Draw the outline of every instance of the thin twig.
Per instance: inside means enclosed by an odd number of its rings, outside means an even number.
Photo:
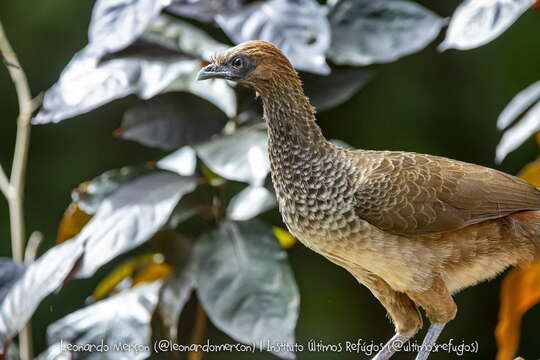
[[[10,67],[19,68],[18,66],[4,59],[3,58],[3,62],[6,66]]]
[[[26,76],[8,39],[0,21],[0,51],[7,65],[7,69],[15,86],[19,105],[19,113],[17,121],[17,131],[15,149],[12,169],[9,183],[10,185],[7,198],[9,206],[11,231],[12,249],[13,259],[19,262],[23,261],[25,242],[24,199],[25,177],[26,173],[31,124],[30,123],[35,104],[32,99],[30,90]],[[19,332],[19,339],[20,355],[22,360],[29,360],[33,358],[32,341],[30,323]],[[3,180],[3,188],[7,184]]]
[[[197,303],[197,308],[195,324],[193,332],[191,339],[191,344],[202,344],[204,340],[206,332],[207,326],[208,321],[206,312],[200,302]],[[202,360],[204,353],[201,351],[193,351],[188,354],[188,360]]]
[[[2,25],[0,21],[0,50],[7,61],[16,65],[18,68],[8,66],[7,68],[16,89],[19,105],[19,115],[17,121],[17,133],[14,158],[10,181],[12,189],[12,196],[8,198],[10,207],[10,212],[14,210],[12,226],[12,239],[14,240],[12,252],[16,261],[22,261],[23,257],[25,237],[24,230],[24,221],[22,217],[22,204],[24,197],[25,174],[26,170],[28,150],[30,134],[30,124],[33,108],[33,103],[29,87],[25,73],[20,65],[16,55],[7,38]]]
[[[9,183],[9,181],[2,166],[0,164],[0,190],[4,195],[7,200],[11,195],[11,187]]]
[[[24,261],[27,265],[33,262],[37,256],[37,252],[43,240],[43,234],[39,231],[33,231],[28,240],[25,252]]]

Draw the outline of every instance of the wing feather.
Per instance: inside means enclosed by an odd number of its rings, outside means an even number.
[[[425,235],[450,231],[487,220],[506,216],[515,212],[540,209],[540,190],[521,179],[490,168],[440,157],[421,154],[400,152],[354,151],[354,155],[358,161],[358,177],[356,197],[358,206],[357,211],[360,217],[383,230],[400,235]]]

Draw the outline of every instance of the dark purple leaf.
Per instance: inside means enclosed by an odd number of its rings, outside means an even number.
[[[248,186],[232,198],[227,208],[227,217],[233,220],[242,221],[249,220],[273,208],[277,205],[275,195],[263,186]]]
[[[177,331],[179,318],[184,307],[195,288],[195,268],[192,262],[183,268],[181,272],[177,272],[170,276],[165,282],[160,293],[158,309],[165,326],[168,330],[168,334],[172,340],[176,341],[178,337]]]
[[[272,0],[265,2],[258,2],[232,14],[226,15],[220,15],[215,19],[227,35],[236,43],[257,39],[269,41],[280,47],[289,58],[294,66],[301,70],[321,74],[328,74],[330,70],[325,60],[325,54],[330,43],[330,29],[326,15],[327,9],[313,0]]]
[[[435,39],[446,21],[429,10],[414,2],[403,0],[374,1],[370,0],[342,0],[336,2],[330,11],[329,16],[332,32],[332,43],[328,55],[336,64],[361,65],[368,65],[374,63],[384,63],[393,61],[422,49]]]
[[[155,170],[155,167],[148,164],[135,166],[128,166],[118,169],[109,170],[89,181],[84,183],[72,192],[72,200],[78,202],[80,208],[88,214],[94,214],[105,199],[109,197],[123,185],[143,175]]]
[[[83,252],[83,242],[70,240],[65,242],[50,249],[35,261],[29,265],[23,275],[16,280],[8,291],[0,305],[0,348],[2,348],[28,321],[41,301],[48,295],[59,288],[70,274]]]
[[[92,110],[113,100],[134,94],[143,99],[148,99],[162,92],[175,91],[183,91],[190,92],[213,103],[230,117],[236,116],[236,95],[223,79],[204,82],[196,81],[196,75],[202,65],[199,56],[206,56],[226,47],[214,41],[201,31],[186,23],[160,17],[143,38],[120,52],[103,57],[102,51],[90,45],[77,53],[61,74],[60,79],[45,94],[42,108],[33,120],[34,124],[57,122]]]
[[[50,325],[47,331],[48,343],[53,347],[58,343],[81,345],[105,345],[109,346],[109,351],[95,351],[89,352],[85,351],[75,353],[78,359],[147,359],[153,350],[150,343],[151,339],[151,329],[150,322],[158,301],[158,296],[161,284],[160,280],[147,284],[143,284],[76,311]],[[117,348],[123,344],[127,346],[124,350]]]
[[[144,99],[151,98],[162,91],[183,73],[194,74],[200,67],[199,61],[187,58],[184,55],[172,52],[155,56],[150,56],[150,51],[141,53],[136,56],[129,56],[110,58],[103,61],[98,60],[100,54],[87,47],[77,54],[63,72],[58,82],[46,92],[41,110],[33,120],[34,125],[60,121],[87,112],[113,100],[124,97],[131,94],[135,94]]]
[[[198,155],[211,170],[225,179],[246,182],[256,186],[262,185],[270,170],[267,148],[267,137],[265,132],[248,129],[239,131],[231,135],[225,135],[214,138],[204,143],[195,145],[194,147]]]
[[[299,293],[287,259],[287,255],[274,236],[271,228],[259,221],[239,222],[228,221],[221,224],[218,230],[202,236],[195,244],[195,256],[197,263],[197,294],[214,325],[236,340],[245,343],[260,346],[266,347],[267,342],[276,345],[294,344],[294,330],[298,316],[299,300]],[[285,358],[294,358],[294,354],[286,351],[276,354]]]
[[[190,176],[194,175],[196,168],[197,163],[196,152],[191,146],[185,146],[166,156],[157,162],[157,166],[161,169],[171,171],[183,176]]]
[[[118,255],[138,246],[151,237],[165,225],[182,196],[194,190],[197,185],[197,178],[183,177],[167,172],[155,172],[141,177],[123,186],[104,201],[92,219],[72,241],[84,242],[85,250],[81,265],[76,275],[79,279],[92,276],[98,268]]]
[[[24,273],[26,269],[25,265],[15,262],[8,258],[0,258],[0,304],[7,294],[9,290],[13,285]]]
[[[229,14],[240,10],[243,2],[242,0],[175,0],[166,10],[174,14],[190,18],[193,18],[205,22],[213,22],[217,14],[218,15]]]
[[[182,146],[203,141],[220,132],[226,123],[226,118],[223,113],[216,109],[208,106],[205,102],[187,94],[177,94],[170,93],[160,95],[148,101],[142,102],[126,112],[123,119],[119,135],[123,139],[136,141],[147,146],[160,148],[167,151],[180,148]]]
[[[307,75],[303,77],[304,85],[306,93],[312,103],[318,111],[324,111],[340,105],[348,100],[373,77],[373,73],[369,71],[352,67],[350,68],[340,68],[332,69],[332,73],[327,76]]]
[[[483,45],[495,39],[514,23],[521,15],[535,3],[535,0],[464,0],[457,8],[452,16],[446,35],[445,39],[438,48],[442,51],[452,48],[463,50],[472,49]]]
[[[148,27],[143,35],[143,38],[167,48],[175,50],[193,57],[207,61],[210,61],[212,56],[225,50],[230,47],[213,39],[209,35],[199,28],[185,21],[166,15],[161,15]]]
[[[497,125],[501,129],[508,127],[515,120],[519,118],[517,122],[510,127],[506,129],[496,149],[496,161],[501,162],[508,154],[516,149],[535,133],[540,130],[540,81],[537,81],[515,96],[503,111],[499,117]]]
[[[158,16],[162,9],[170,3],[170,0],[98,0],[93,9],[91,22],[89,26],[89,41],[93,47],[101,49],[103,52],[112,53],[121,50],[133,43],[144,31],[149,24]]]

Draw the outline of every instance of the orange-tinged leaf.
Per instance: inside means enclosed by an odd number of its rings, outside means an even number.
[[[295,237],[286,230],[282,228],[277,226],[273,226],[272,228],[275,236],[278,240],[283,248],[289,248],[293,246],[296,242],[297,241]]]
[[[540,8],[540,0],[535,1],[537,2],[531,7],[536,8]]]
[[[136,273],[133,278],[132,287],[145,283],[151,282],[162,279],[170,275],[172,271],[172,267],[166,263],[154,263],[152,264],[148,264],[147,266]]]
[[[540,187],[540,157],[534,161],[528,164],[522,169],[518,175],[520,177],[531,184]]]
[[[57,243],[61,243],[77,235],[82,229],[89,221],[93,216],[80,209],[80,208],[77,202],[72,202],[68,207],[65,212],[63,217],[59,225],[57,236]]]
[[[95,289],[93,295],[94,300],[99,300],[106,297],[112,293],[123,280],[130,279],[128,286],[132,286],[134,281],[130,280],[135,277],[137,273],[143,270],[151,264],[157,264],[163,262],[163,256],[159,254],[151,253],[149,254],[140,255],[126,261],[117,267],[112,271],[103,279],[100,282]]]
[[[496,336],[498,347],[497,360],[509,360],[514,359],[519,343],[521,319],[525,312],[540,301],[540,262],[536,262],[528,266],[511,270],[504,278],[501,289],[501,301],[498,324],[496,330]]]
[[[496,335],[498,346],[497,360],[510,360],[514,358],[519,344],[521,320],[526,311],[540,301],[540,261],[528,266],[511,270],[504,278],[501,289],[501,302],[499,314],[499,321],[496,330]],[[534,161],[526,165],[519,174],[520,177],[533,185],[540,187],[540,157]],[[539,131],[536,135],[537,140],[540,143]]]
[[[92,297],[96,300],[100,300],[108,296],[116,288],[119,283],[130,276],[134,271],[134,259],[121,265],[115,269],[100,282],[95,289]]]

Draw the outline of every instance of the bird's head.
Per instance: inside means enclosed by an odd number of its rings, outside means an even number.
[[[298,81],[298,76],[292,65],[282,52],[275,45],[266,41],[256,40],[242,43],[229,49],[213,58],[211,63],[200,70],[196,79],[203,80],[217,78],[231,80],[248,87],[253,87],[259,92],[264,94],[268,90],[280,82],[284,81],[289,83]]]

